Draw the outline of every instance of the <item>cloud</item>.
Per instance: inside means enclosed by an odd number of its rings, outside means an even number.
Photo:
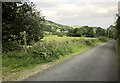
[[[102,1],[98,0],[34,0],[33,2],[37,5],[37,9],[42,9],[43,15],[44,15],[46,19],[54,21],[58,23],[66,24],[71,25],[83,25],[87,24],[92,25],[96,25],[104,27],[108,27],[108,25],[113,24],[115,20],[114,18],[116,13],[117,13],[117,0],[116,1],[112,0],[100,0]],[[96,22],[100,21],[99,22],[99,23]]]

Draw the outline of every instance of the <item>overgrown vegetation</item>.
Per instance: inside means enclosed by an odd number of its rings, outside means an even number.
[[[35,66],[35,65],[48,62],[51,62],[55,60],[60,58],[61,57],[80,50],[81,49],[86,48],[84,47],[89,47],[97,44],[100,43],[100,40],[96,38],[72,38],[70,39],[69,37],[69,40],[64,40],[63,38],[63,41],[57,41],[59,40],[55,41],[57,40],[50,41],[40,42],[36,44],[32,47],[28,49],[28,52],[22,51],[16,51],[5,53],[3,53],[3,77],[7,75],[9,75],[9,73],[17,72],[27,67]]]
[[[116,28],[115,26],[116,30],[116,34],[115,39],[117,39],[118,44],[117,42],[118,48],[118,54],[120,57],[120,15],[118,13],[117,17],[118,17],[116,21]]]

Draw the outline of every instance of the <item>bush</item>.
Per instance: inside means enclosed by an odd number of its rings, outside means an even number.
[[[102,42],[106,42],[110,40],[108,37],[99,37],[98,39]]]
[[[19,44],[18,45],[17,41],[12,42],[12,41],[8,42],[3,42],[3,47],[2,45],[3,52],[13,51],[18,50],[22,49],[21,48]]]
[[[90,40],[85,40],[86,45],[92,45],[93,41],[92,44]]]

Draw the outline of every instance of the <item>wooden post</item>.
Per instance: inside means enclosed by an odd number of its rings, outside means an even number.
[[[27,53],[27,44],[26,35],[26,31],[23,32],[23,37],[25,48],[24,48]]]

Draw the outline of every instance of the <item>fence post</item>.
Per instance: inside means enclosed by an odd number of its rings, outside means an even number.
[[[26,35],[26,31],[23,32],[23,37],[25,48],[24,48],[27,53],[27,44]]]

